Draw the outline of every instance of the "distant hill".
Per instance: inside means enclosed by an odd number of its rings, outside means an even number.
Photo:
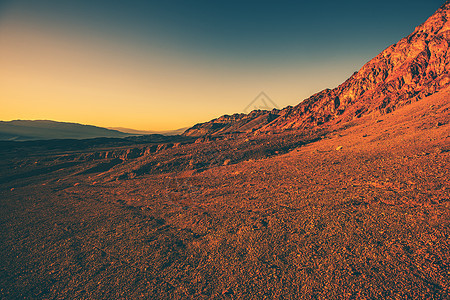
[[[0,121],[0,140],[19,141],[39,140],[62,139],[84,139],[101,137],[118,138],[126,137],[132,135],[132,134],[104,128],[89,125],[85,125],[74,123],[59,122],[47,120],[15,120],[11,121]]]
[[[108,129],[114,130],[135,135],[146,135],[153,134],[172,135],[180,135],[184,133],[189,127],[182,128],[173,130],[159,131],[149,131],[137,130],[128,128],[118,127],[108,127]]]

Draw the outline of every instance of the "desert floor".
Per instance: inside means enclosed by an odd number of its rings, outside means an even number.
[[[450,297],[450,123],[450,103],[446,94],[427,98],[383,116],[367,116],[342,125],[316,132],[317,138],[283,147],[282,140],[296,140],[296,133],[223,141],[207,141],[182,145],[153,154],[122,160],[107,158],[92,159],[88,154],[113,150],[93,148],[77,151],[18,149],[3,148],[0,167],[0,297],[5,299],[36,298],[117,299],[121,298],[170,299],[295,299],[400,299],[413,298],[444,299]],[[298,133],[298,140],[307,140]],[[266,142],[269,148],[259,149]]]

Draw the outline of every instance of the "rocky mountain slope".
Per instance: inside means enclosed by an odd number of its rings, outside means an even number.
[[[252,132],[260,129],[274,120],[279,117],[279,110],[274,109],[274,110],[270,112],[265,110],[254,110],[248,114],[238,113],[231,115],[225,115],[205,123],[199,123],[188,129],[184,133],[184,135],[191,136],[216,135],[237,133],[246,132]]]
[[[449,66],[450,58],[449,52],[450,34],[450,1],[446,1],[426,22],[416,28],[413,33],[388,48],[370,61],[341,85],[334,89],[327,89],[312,96],[294,107],[287,107],[281,110],[265,111],[254,111],[249,114],[236,114],[232,116],[224,116],[208,122],[196,125],[185,132],[188,136],[213,135],[234,132],[275,131],[282,131],[292,129],[299,129],[326,124],[333,124],[354,119],[366,114],[384,114],[389,113],[400,107],[423,98],[443,89],[450,84]]]

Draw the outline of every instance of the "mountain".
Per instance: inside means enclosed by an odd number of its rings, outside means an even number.
[[[259,110],[254,110],[248,114],[238,113],[231,115],[225,115],[205,123],[199,123],[188,129],[184,133],[184,135],[189,136],[215,135],[246,132],[252,132],[263,127],[264,126],[269,124],[274,120],[279,117],[279,110],[275,109],[273,111]]]
[[[154,131],[138,130],[128,128],[120,127],[109,127],[106,129],[109,129],[131,134],[136,135],[146,135],[153,134],[172,135],[179,135],[186,131],[189,127],[182,128],[173,130],[158,131]]]
[[[58,122],[46,120],[16,120],[12,121],[0,121],[0,140],[20,141],[33,140],[66,139],[82,139],[102,137],[119,138],[130,136],[130,134],[104,128],[88,125],[73,123]]]
[[[395,44],[390,46],[356,72],[346,81],[335,89],[326,89],[310,97],[294,107],[289,106],[281,110],[265,111],[254,111],[249,114],[236,114],[232,116],[224,116],[205,123],[198,124],[186,131],[185,135],[191,136],[208,135],[216,135],[233,132],[251,132],[258,131],[265,132],[269,131],[276,132],[293,129],[300,129],[327,124],[334,124],[351,120],[369,114],[386,114],[406,105],[442,90],[450,84],[450,55],[449,51],[450,35],[450,1],[446,1],[426,22],[416,28],[412,33]]]
[[[256,298],[279,299],[450,299],[450,225],[450,86],[448,78],[447,2],[445,6],[407,38],[385,50],[339,87],[316,94],[295,107],[269,111],[256,110],[246,114],[227,115],[193,127],[183,136],[148,135],[77,140],[0,141],[0,299],[109,298],[182,299],[245,299]],[[44,121],[2,122],[0,128],[15,129],[15,137],[47,134],[67,136],[71,133],[117,132],[97,127]]]

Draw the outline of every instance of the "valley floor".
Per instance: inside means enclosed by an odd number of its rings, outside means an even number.
[[[81,161],[69,161],[56,167],[54,157],[45,154],[26,157],[9,156],[1,162],[0,195],[0,297],[4,298],[149,299],[400,299],[412,298],[443,299],[450,297],[450,103],[447,94],[425,99],[383,116],[361,118],[326,133],[318,140],[275,156],[233,162],[232,151],[228,153],[231,162],[197,170],[188,168],[177,172],[153,172],[122,178],[114,175],[133,162],[127,161],[104,172],[80,172],[88,167]],[[33,171],[33,162],[44,172]],[[27,173],[21,177],[20,170],[27,169]]]

